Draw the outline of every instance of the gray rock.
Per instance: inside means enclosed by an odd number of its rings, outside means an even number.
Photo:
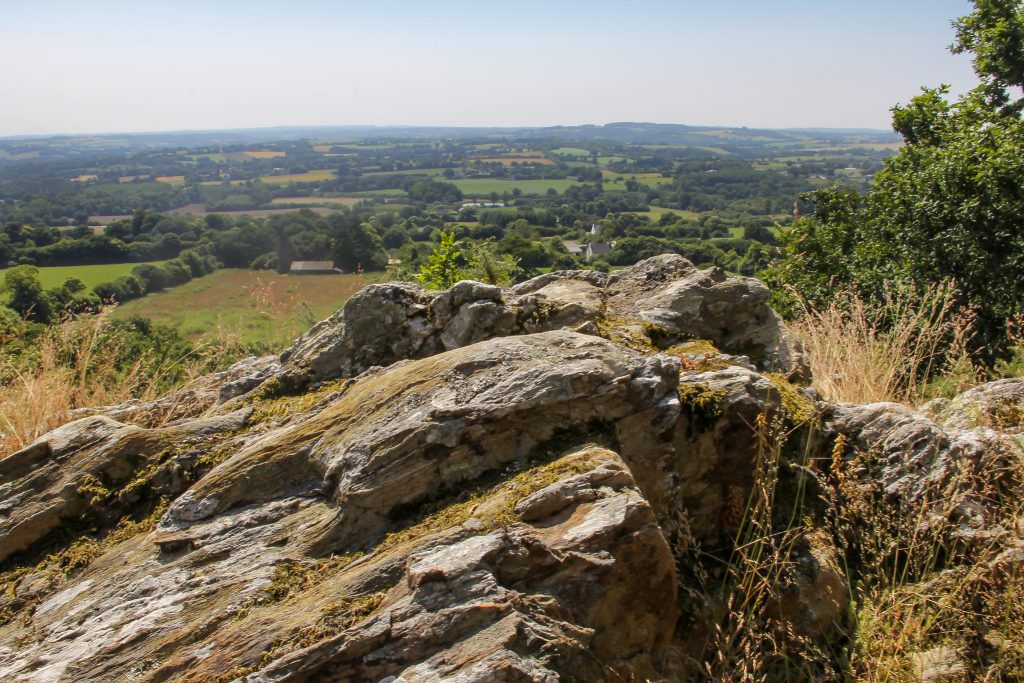
[[[760,369],[776,371],[801,379],[809,378],[802,352],[767,303],[768,289],[754,279],[728,276],[719,269],[699,270],[679,255],[658,256],[609,275],[588,271],[557,271],[506,289],[464,280],[445,292],[429,292],[409,283],[372,284],[352,297],[341,311],[315,326],[281,355],[282,370],[272,376],[282,390],[293,391],[326,379],[357,376],[371,366],[387,366],[400,360],[422,358],[495,337],[526,334],[591,324],[609,319],[620,325],[632,321],[641,331],[644,324],[657,326],[665,341],[696,338],[707,339],[725,353],[748,356]]]
[[[402,283],[367,287],[278,358],[250,359],[188,388],[196,402],[155,426],[145,413],[170,404],[130,404],[78,419],[0,462],[0,558],[9,568],[0,597],[0,680],[475,681],[680,680],[686,643],[703,641],[710,623],[675,624],[687,589],[687,546],[711,551],[734,542],[762,452],[757,426],[784,416],[809,452],[828,453],[829,439],[843,433],[852,448],[881,454],[878,481],[892,500],[911,507],[947,489],[965,467],[983,473],[1006,466],[999,458],[1018,455],[1020,382],[990,384],[934,407],[934,419],[895,404],[829,406],[763,370],[799,375],[803,364],[756,281],[695,268],[678,256],[662,256],[612,274],[578,271],[553,272],[507,290],[465,281],[440,294]],[[768,606],[795,634],[827,640],[847,607],[837,551],[822,537],[807,533],[767,594]],[[1020,529],[993,529],[983,495],[957,497],[957,532],[964,543],[1005,543],[992,571],[1016,570],[1021,561]],[[656,348],[690,336],[706,338],[723,353],[663,355]],[[821,431],[798,427],[820,419]]]

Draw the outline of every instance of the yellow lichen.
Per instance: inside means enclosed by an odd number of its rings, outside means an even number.
[[[127,517],[121,519],[115,528],[105,535],[99,537],[81,532],[61,550],[47,554],[35,564],[26,564],[0,573],[0,584],[9,599],[18,599],[17,590],[18,582],[28,574],[43,573],[50,577],[49,586],[46,590],[33,594],[29,599],[21,600],[13,607],[7,607],[0,616],[0,625],[7,623],[20,614],[29,619],[35,607],[45,598],[46,594],[59,584],[60,577],[73,574],[85,568],[116,545],[142,533],[152,531],[166,510],[167,501],[161,500],[146,517],[138,521],[134,521]]]
[[[584,472],[595,467],[588,449],[584,449],[549,463],[532,467],[497,484],[437,502],[438,509],[407,528],[387,535],[371,552],[380,554],[428,535],[459,526],[471,519],[481,522],[473,528],[474,533],[485,533],[520,521],[513,509],[520,500],[568,475]],[[263,652],[257,665],[237,667],[215,680],[232,680],[228,675],[244,676],[295,650],[309,646],[345,630],[371,614],[385,598],[386,591],[357,597],[343,596],[325,608],[316,622],[297,631],[293,636],[273,643]],[[245,618],[253,608],[272,605],[311,588],[363,556],[361,552],[321,560],[315,565],[303,564],[293,560],[282,562],[275,567],[270,583],[260,596],[247,604],[235,615],[236,621]],[[495,505],[483,506],[494,501]]]
[[[499,484],[440,503],[442,507],[412,526],[388,535],[373,551],[382,552],[429,534],[458,526],[473,518],[481,522],[474,529],[479,533],[486,533],[500,527],[509,525],[519,521],[514,512],[515,505],[524,498],[565,476],[585,472],[593,467],[593,462],[586,455],[574,454],[549,463],[531,468]],[[488,506],[487,510],[476,514],[481,504],[492,499],[500,499],[500,505]]]
[[[270,647],[261,654],[258,667],[264,667],[285,654],[307,647],[344,631],[368,616],[380,605],[386,595],[385,590],[355,598],[345,595],[325,608],[316,622],[299,630],[293,637],[272,643]]]
[[[685,354],[700,355],[718,355],[720,352],[711,341],[703,339],[693,339],[671,346],[663,352],[672,355],[681,355]]]
[[[236,621],[244,618],[252,608],[271,605],[281,602],[292,594],[308,590],[363,556],[362,552],[357,552],[318,560],[314,565],[303,564],[294,560],[286,560],[275,566],[270,583],[260,595],[244,603],[235,614]]]
[[[730,363],[721,357],[721,353],[710,341],[702,339],[695,339],[676,344],[666,349],[663,353],[679,358],[682,370],[689,372],[703,372],[719,370],[729,367]]]
[[[113,530],[101,538],[83,535],[63,550],[50,555],[35,568],[38,570],[57,569],[67,575],[90,565],[93,561],[114,546],[141,533],[147,533],[155,528],[167,507],[167,502],[162,499],[147,516],[139,521],[134,521],[127,517],[121,519]]]

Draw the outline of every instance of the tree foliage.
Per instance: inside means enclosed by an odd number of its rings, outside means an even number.
[[[461,279],[473,280],[499,286],[508,286],[513,283],[519,271],[518,259],[511,255],[498,253],[492,240],[486,240],[471,244],[468,249],[467,260],[467,267],[461,271]]]
[[[456,241],[454,232],[441,232],[439,244],[432,252],[420,269],[416,277],[418,282],[431,289],[447,289],[460,280],[461,272],[462,254]]]
[[[335,215],[328,219],[331,226],[334,248],[334,262],[346,272],[353,272],[360,268],[371,271],[383,270],[387,264],[387,256],[375,220],[361,221],[358,214]]]
[[[956,39],[950,49],[956,54],[968,53],[972,55],[972,64],[977,75],[982,79],[984,91],[996,106],[1006,106],[1010,103],[1009,88],[1024,86],[1024,11],[1019,0],[974,0],[974,12],[955,21]],[[1010,107],[1019,112],[1020,102]]]
[[[36,322],[49,323],[53,314],[51,302],[46,296],[43,288],[38,279],[39,270],[31,266],[24,265],[8,269],[5,274],[3,288],[9,295],[8,306],[21,317]]]
[[[998,347],[1006,319],[1020,310],[1024,300],[1024,235],[1019,224],[1024,211],[1024,124],[1010,88],[1024,83],[1024,14],[1019,1],[975,0],[975,12],[957,21],[956,52],[971,52],[981,85],[951,103],[946,86],[926,89],[906,105],[893,107],[893,125],[907,143],[885,162],[866,197],[838,187],[819,191],[807,197],[815,206],[814,216],[799,221],[781,235],[785,259],[765,275],[775,285],[792,285],[814,303],[824,303],[837,289],[853,288],[868,296],[880,292],[885,284],[903,284],[921,291],[939,281],[955,280],[961,302],[978,309],[982,342]]]

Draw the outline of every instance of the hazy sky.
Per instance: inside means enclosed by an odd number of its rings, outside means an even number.
[[[912,97],[921,85],[947,82],[960,91],[973,84],[969,59],[948,54],[952,19],[970,11],[968,0],[646,0],[642,2],[555,0],[486,1],[340,0],[91,0],[0,0],[0,135],[257,127],[278,125],[409,124],[442,125],[537,125],[641,121],[769,127],[813,126],[889,128],[889,107]]]

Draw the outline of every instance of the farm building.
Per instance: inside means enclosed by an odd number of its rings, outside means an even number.
[[[587,244],[585,255],[588,262],[592,260],[596,256],[606,254],[610,252],[614,246],[613,243],[603,242],[595,242]]]
[[[563,244],[568,253],[573,256],[583,256],[585,249],[577,240],[563,240]]]
[[[289,273],[297,275],[314,275],[335,274],[343,272],[334,266],[334,261],[294,261],[290,264]]]

